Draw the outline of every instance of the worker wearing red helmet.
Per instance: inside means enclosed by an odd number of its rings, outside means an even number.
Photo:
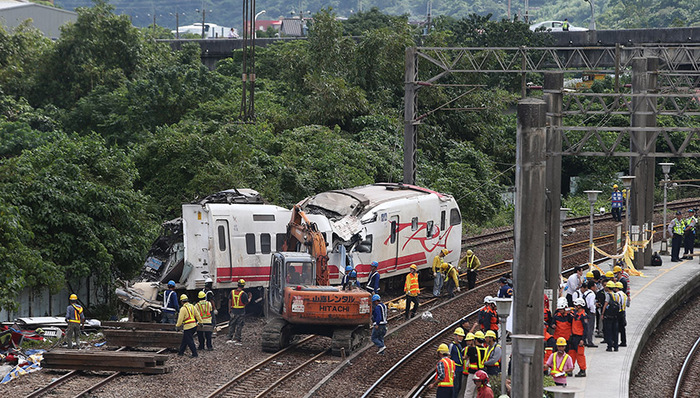
[[[436,366],[436,374],[435,379],[429,386],[431,389],[437,387],[436,398],[452,398],[455,373],[455,363],[449,358],[450,354],[449,347],[445,344],[440,344],[437,350],[437,354],[441,357]]]
[[[493,392],[488,383],[489,378],[487,373],[482,370],[478,370],[474,376],[473,381],[476,386],[477,392],[477,398],[493,398],[494,396]]]

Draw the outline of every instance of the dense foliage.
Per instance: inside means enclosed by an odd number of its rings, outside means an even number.
[[[240,51],[210,71],[201,64],[196,42],[175,53],[165,44],[153,41],[153,30],[133,28],[126,16],[115,14],[113,7],[99,0],[92,8],[80,9],[77,23],[66,26],[60,39],[53,43],[23,24],[13,32],[0,31],[0,284],[0,308],[14,308],[17,289],[38,287],[61,288],[69,281],[88,276],[107,285],[118,277],[133,277],[161,221],[179,216],[181,204],[223,189],[242,187],[257,189],[268,201],[287,206],[317,192],[383,181],[402,181],[404,64],[405,48],[419,42],[434,46],[511,46],[544,44],[521,22],[495,21],[489,16],[437,17],[428,36],[406,23],[406,16],[394,17],[372,10],[340,23],[331,9],[316,13],[307,39],[257,49],[256,124],[242,124],[239,119],[241,100]],[[499,193],[514,183],[515,127],[513,107],[518,97],[519,77],[462,75],[445,76],[439,85],[420,89],[417,184],[455,195],[467,227],[487,225],[503,208]],[[589,173],[598,179],[581,181],[581,185],[607,183],[626,166],[621,162],[589,162],[577,159],[565,164],[565,174]],[[687,162],[685,174],[696,173],[694,163]],[[432,67],[422,59],[418,69],[429,71]],[[468,111],[438,110],[445,106]]]

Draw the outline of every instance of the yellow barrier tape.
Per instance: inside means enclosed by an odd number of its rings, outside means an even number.
[[[625,244],[620,254],[610,254],[593,245],[593,249],[597,252],[602,255],[610,258],[614,260],[618,260],[622,259],[626,267],[629,271],[630,275],[645,277],[643,273],[637,270],[636,269],[633,264],[634,254],[637,251],[644,248],[649,244],[650,240],[642,242],[634,242],[637,243],[642,243],[638,245],[633,245],[630,241],[628,235],[625,239]]]

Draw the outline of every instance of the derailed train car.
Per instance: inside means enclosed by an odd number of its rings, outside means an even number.
[[[289,209],[267,204],[255,190],[235,189],[215,194],[195,203],[182,205],[182,218],[164,223],[163,234],[154,244],[146,259],[140,278],[117,291],[118,296],[134,308],[157,310],[163,305],[156,293],[170,280],[174,280],[181,291],[202,290],[207,279],[211,278],[219,305],[224,305],[229,290],[235,287],[237,280],[243,278],[256,299],[265,297],[264,290],[268,285],[271,254],[282,249],[291,213]],[[355,268],[361,281],[368,276],[371,261],[377,261],[384,283],[395,281],[401,285],[404,278],[393,278],[407,273],[410,265],[415,264],[421,269],[429,268],[435,255],[445,248],[449,250],[446,261],[458,261],[461,241],[461,215],[454,197],[416,186],[392,183],[379,183],[354,188],[324,192],[302,200],[299,204],[311,221],[315,222],[326,240],[331,284],[340,284],[347,264]]]

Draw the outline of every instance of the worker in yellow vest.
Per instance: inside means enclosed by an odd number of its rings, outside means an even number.
[[[573,371],[574,367],[573,360],[565,351],[567,346],[567,342],[565,338],[559,337],[556,343],[558,350],[549,357],[545,365],[546,369],[551,369],[550,372],[556,385],[563,386],[567,386],[567,373]]]
[[[480,266],[480,261],[476,255],[474,254],[472,250],[467,250],[466,256],[459,260],[458,264],[458,268],[462,268],[462,264],[466,264],[468,287],[468,289],[474,289],[477,276],[477,271]]]
[[[231,295],[229,299],[230,317],[227,343],[236,343],[240,345],[242,340],[241,332],[245,322],[245,308],[251,300],[251,294],[244,291],[244,288],[246,283],[244,279],[239,279],[236,289],[231,291]]]
[[[436,398],[452,398],[455,372],[455,363],[449,358],[450,354],[450,350],[446,344],[440,344],[437,351],[441,358],[438,362],[436,368],[436,374],[435,379],[429,386],[431,389],[437,387]]]
[[[194,335],[197,331],[197,325],[202,323],[201,317],[195,306],[188,302],[188,296],[185,294],[181,294],[180,299],[182,304],[180,309],[178,318],[176,324],[176,328],[183,327],[183,338],[178,353],[179,357],[183,355],[186,348],[189,347],[192,353],[193,358],[198,356],[197,349],[194,340]]]
[[[405,317],[408,321],[409,317],[409,312],[411,312],[411,317],[415,316],[416,313],[419,306],[418,297],[420,290],[418,282],[418,276],[417,267],[414,263],[410,267],[410,273],[406,275],[404,290],[406,295],[405,302]],[[413,307],[411,311],[409,310]]]
[[[207,300],[207,293],[201,290],[198,294],[199,299],[195,306],[202,320],[201,326],[198,327],[197,334],[199,345],[198,350],[205,350],[205,340],[206,342],[206,350],[211,351],[213,350],[212,341],[213,323],[213,308],[211,302]]]
[[[75,340],[76,348],[80,349],[80,338],[81,328],[85,321],[85,317],[83,312],[83,308],[77,302],[77,295],[72,293],[69,297],[70,304],[67,308],[65,319],[68,325],[65,338],[69,349],[73,349],[73,340]]]

